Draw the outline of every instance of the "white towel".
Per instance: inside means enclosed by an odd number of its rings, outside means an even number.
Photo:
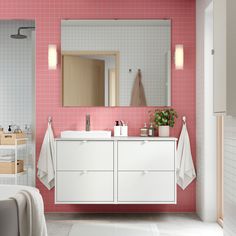
[[[3,162],[10,162],[15,160],[15,156],[13,155],[0,155],[0,161]]]
[[[18,210],[18,216],[19,228],[20,236],[47,236],[47,230],[44,213],[44,207],[42,197],[37,189],[33,190],[22,190],[13,197],[11,198],[16,201]]]
[[[180,187],[184,190],[196,177],[196,174],[195,169],[193,163],[191,151],[190,142],[188,133],[186,125],[184,122],[183,127],[180,136],[178,144],[177,153],[177,182]]]
[[[47,130],[45,134],[45,135],[41,149],[38,163],[37,168],[38,166],[38,171],[37,175],[39,179],[49,190],[53,188],[55,184],[54,182],[55,174],[54,168],[55,144],[54,137],[51,125],[49,121]]]

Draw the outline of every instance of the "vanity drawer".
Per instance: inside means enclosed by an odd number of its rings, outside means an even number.
[[[118,169],[121,170],[175,170],[175,141],[118,141]]]
[[[56,181],[56,202],[63,202],[67,203],[80,202],[113,202],[113,171],[102,172],[98,172],[92,171],[85,172],[81,171],[67,172],[61,171],[63,172],[57,172]]]
[[[62,141],[57,143],[57,157],[56,164],[57,162],[56,169],[59,170],[113,170],[113,141]]]
[[[144,202],[175,203],[176,199],[175,198],[175,191],[176,187],[175,180],[175,172],[145,172],[140,171],[136,172],[118,172],[118,202]]]

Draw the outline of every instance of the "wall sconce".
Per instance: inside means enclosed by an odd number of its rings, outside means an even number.
[[[58,46],[52,44],[48,45],[48,69],[51,70],[56,70],[57,66],[57,47]]]
[[[179,44],[180,45],[176,45],[175,48],[175,66],[176,70],[183,70],[184,68],[184,46]]]

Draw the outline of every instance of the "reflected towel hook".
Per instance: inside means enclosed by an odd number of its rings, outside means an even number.
[[[183,116],[182,119],[184,124],[186,124],[186,116]]]
[[[52,121],[52,117],[50,115],[48,118],[48,123],[51,123]]]
[[[141,69],[138,69],[138,74],[141,78]]]

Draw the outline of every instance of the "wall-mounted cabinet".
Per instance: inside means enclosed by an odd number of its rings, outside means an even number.
[[[175,163],[176,153],[176,138],[148,138],[144,139],[140,138],[124,138],[122,139],[113,138],[105,140],[78,140],[58,139],[56,143],[56,175],[55,202],[58,204],[156,204],[176,204],[176,179],[175,175],[176,171]]]
[[[236,17],[236,0],[214,0],[214,114],[225,114],[229,115],[236,116],[236,104],[235,106],[236,94],[235,92],[236,88],[236,68],[235,64],[236,58],[236,48],[235,44],[236,40],[236,31],[235,27]]]

